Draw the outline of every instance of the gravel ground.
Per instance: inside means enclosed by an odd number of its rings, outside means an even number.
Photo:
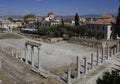
[[[52,44],[41,42],[40,43],[42,44],[40,50],[40,55],[42,67],[43,66],[47,68],[54,68],[67,65],[71,63],[74,63],[75,62],[76,56],[78,56],[82,59],[84,57],[86,57],[90,56],[91,53],[96,53],[96,50],[95,49],[82,46],[74,44],[73,44],[66,42],[61,42]],[[0,42],[2,45],[7,47],[8,46],[13,46],[17,49],[26,47],[24,46],[25,44],[25,39],[7,39],[5,40],[0,40]],[[34,48],[34,54],[35,64],[39,63],[38,62],[37,59],[38,61],[37,57],[38,59],[37,54],[37,48]],[[28,53],[27,53],[29,57],[29,61],[31,58],[31,54],[30,56],[31,49],[29,45],[28,47]],[[24,56],[24,51],[22,54],[23,58]]]
[[[66,42],[61,42],[52,44],[41,42],[40,43],[42,44],[40,49],[40,53],[41,63],[43,67],[51,69],[58,68],[62,66],[65,66],[71,63],[75,63],[76,61],[76,56],[79,56],[81,60],[83,57],[87,57],[89,60],[87,61],[90,61],[90,59],[89,59],[92,52],[95,56],[96,54],[96,49],[90,48],[75,44],[73,44]],[[98,78],[102,73],[100,72],[102,72],[106,69],[108,70],[112,68],[113,69],[120,69],[120,59],[119,55],[120,57],[119,53],[117,56],[112,58],[113,59],[110,59],[99,67],[99,68],[94,69],[93,72],[92,72],[86,76],[87,78],[85,80],[87,79],[89,83],[87,84],[95,84],[94,78]],[[24,48],[25,42],[26,39],[8,39],[4,40],[0,40],[0,45],[2,45],[6,47],[11,47],[11,46],[17,49],[22,48]],[[34,48],[34,55],[35,63],[37,66],[38,61],[37,56],[37,48]],[[31,54],[30,56],[31,50],[30,46],[28,46],[28,53],[27,53],[29,57],[28,59],[30,60],[31,58]],[[81,81],[75,84],[84,84],[82,83],[81,82]],[[24,51],[22,54],[22,55],[24,59]],[[96,59],[95,57],[94,59]]]
[[[6,75],[0,68],[0,84],[1,84],[1,80],[2,82],[2,84],[15,84],[13,80],[12,80],[7,76]]]

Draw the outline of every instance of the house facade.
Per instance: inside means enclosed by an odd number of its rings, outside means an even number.
[[[22,27],[23,26],[22,22],[13,22],[7,19],[1,19],[0,23],[0,27],[6,29],[6,31],[11,31],[15,28]]]
[[[103,14],[100,18],[94,21],[94,20],[91,21],[87,23],[87,24],[91,31],[95,31],[96,33],[101,32],[105,33],[104,34],[104,37],[103,38],[107,40],[115,38],[114,37],[114,32],[116,21],[114,17],[112,15],[108,14]]]
[[[56,21],[42,21],[40,24],[40,26],[55,26],[60,25],[60,23]]]
[[[48,17],[45,17],[43,21],[40,21],[40,26],[55,26],[60,25],[61,21],[60,23],[61,19],[62,18],[55,18],[54,13],[50,12],[49,12],[47,16]]]
[[[64,24],[66,25],[70,25],[71,26],[75,25],[75,18],[68,18],[64,20]]]
[[[50,12],[49,12],[47,17],[45,17],[45,21],[55,20],[54,19],[54,13]]]

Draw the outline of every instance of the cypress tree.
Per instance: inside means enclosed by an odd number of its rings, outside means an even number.
[[[64,19],[62,17],[61,21],[61,25],[64,26]]]
[[[118,14],[116,22],[116,26],[115,30],[116,36],[117,34],[120,38],[120,5],[119,7]]]
[[[78,13],[76,13],[75,18],[75,26],[79,26],[79,18]]]

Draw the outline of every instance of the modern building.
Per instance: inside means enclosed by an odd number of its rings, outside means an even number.
[[[91,31],[94,31],[98,33],[99,32],[103,32],[104,34],[104,39],[108,39],[107,40],[115,38],[114,37],[114,32],[116,21],[115,19],[112,15],[108,14],[103,14],[100,18],[96,20],[97,21],[92,20],[89,22],[87,24]]]

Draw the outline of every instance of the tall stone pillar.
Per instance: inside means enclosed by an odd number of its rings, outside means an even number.
[[[107,42],[107,60],[109,57],[109,44]]]
[[[120,52],[120,42],[118,42],[118,52]]]
[[[87,71],[87,58],[85,56],[84,61],[84,72],[86,75]]]
[[[114,55],[116,55],[116,47],[114,47]]]
[[[118,54],[120,50],[119,48],[120,44],[119,46],[119,42],[117,42],[117,50]]]
[[[110,57],[112,57],[113,53],[113,49],[111,47],[110,52]]]
[[[40,45],[38,48],[38,69],[41,70],[41,66],[40,57]]]
[[[103,64],[104,60],[104,48],[102,46],[102,61],[101,61]]]
[[[67,83],[70,84],[71,84],[71,69],[69,65],[67,72],[68,72],[67,79]]]
[[[93,53],[91,53],[91,69],[95,68],[94,67],[94,62]]]
[[[80,77],[80,60],[78,55],[77,57],[77,79],[81,78]]]
[[[116,45],[116,55],[118,51],[117,47],[117,43]]]
[[[97,60],[96,64],[98,67],[99,63],[99,50],[97,50]]]
[[[114,46],[113,49],[113,54],[114,56],[116,51],[114,50],[116,50]]]
[[[25,53],[25,63],[27,64],[28,63],[27,52],[28,52],[27,43],[25,43],[25,51],[24,49]]]
[[[34,68],[34,48],[35,47],[31,46],[31,64]]]

